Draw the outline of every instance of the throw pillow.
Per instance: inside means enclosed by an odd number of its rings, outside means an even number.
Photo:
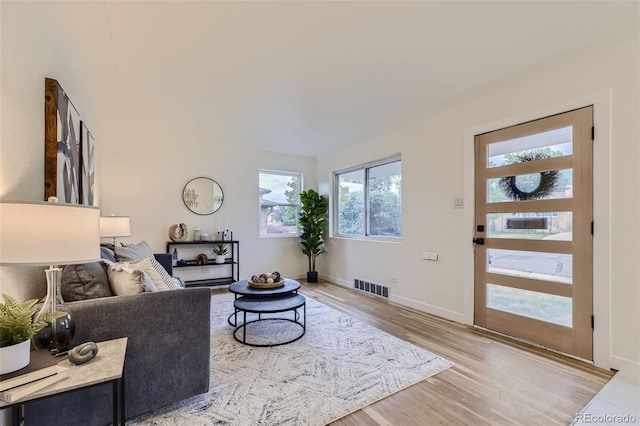
[[[66,302],[113,296],[109,283],[106,269],[101,262],[93,262],[93,263],[69,265],[64,268],[61,277],[61,295]]]
[[[147,257],[153,257],[153,251],[150,247],[146,241],[142,241],[136,244],[124,244],[115,247],[115,257],[118,262],[122,262],[143,259]]]
[[[116,262],[115,255],[113,250],[107,247],[101,246],[100,250],[101,258],[109,261],[114,263]]]
[[[159,290],[182,289],[183,287],[180,279],[171,277],[162,265],[153,257],[148,257],[138,261],[131,261],[129,264],[131,268],[141,270],[147,273]]]
[[[115,264],[109,265],[107,272],[109,279],[109,283],[114,294],[118,296],[122,296],[138,294],[147,291],[158,291],[158,290],[149,276],[142,271],[129,268],[125,262],[124,264]]]

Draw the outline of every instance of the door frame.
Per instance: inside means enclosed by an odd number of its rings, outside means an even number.
[[[593,332],[593,362],[595,366],[606,369],[611,369],[610,288],[611,284],[610,257],[610,217],[609,210],[611,202],[610,195],[610,176],[611,90],[603,90],[530,111],[507,117],[464,130],[464,197],[465,201],[463,243],[464,273],[464,322],[470,325],[474,324],[474,256],[472,240],[474,235],[475,189],[474,178],[475,136],[484,133],[591,105],[593,105],[593,121],[595,129],[595,138],[593,148],[593,215],[594,219],[593,256],[594,260],[593,269],[593,311],[595,319],[595,326]]]

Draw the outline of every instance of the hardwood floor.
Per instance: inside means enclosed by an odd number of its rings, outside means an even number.
[[[390,396],[333,423],[340,426],[360,425],[436,425],[440,424],[465,425],[569,425],[574,417],[610,379],[612,373],[569,358],[483,331],[407,308],[330,283],[308,284],[301,281],[303,294],[456,363],[453,367],[411,387]]]

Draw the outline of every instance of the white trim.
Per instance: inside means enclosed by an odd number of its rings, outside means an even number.
[[[395,295],[390,292],[389,300],[394,303],[421,311],[430,314],[456,322],[461,323],[464,321],[464,315],[460,313],[449,310],[436,306],[428,304],[412,299]]]
[[[619,357],[615,356],[611,356],[611,368],[618,370],[620,374],[627,376],[640,377],[640,363],[634,361]]]
[[[594,125],[595,129],[594,154],[594,221],[595,225],[594,252],[593,278],[594,286],[593,290],[595,325],[593,336],[593,356],[594,365],[606,369],[611,368],[611,310],[610,301],[611,273],[610,208],[611,204],[610,183],[611,164],[610,159],[611,135],[611,89],[588,94],[545,107],[508,117],[465,130],[464,135],[464,196],[466,206],[464,214],[463,250],[464,262],[464,323],[472,325],[474,317],[474,265],[472,240],[473,236],[474,210],[474,136],[480,134],[591,105],[594,105]]]
[[[428,304],[412,299],[394,295],[392,291],[392,286],[385,284],[383,284],[389,288],[389,302],[415,309],[419,311],[460,323],[464,322],[464,315],[460,313],[452,311],[436,306]],[[329,282],[351,289],[353,289],[353,281],[349,281],[337,278],[327,276],[323,276],[322,279]]]

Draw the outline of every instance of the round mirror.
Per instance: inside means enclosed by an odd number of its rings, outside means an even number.
[[[224,197],[223,191],[218,183],[210,178],[202,177],[197,177],[188,182],[185,186],[182,194],[184,203],[187,208],[194,213],[201,215],[208,215],[214,213],[222,206]]]

